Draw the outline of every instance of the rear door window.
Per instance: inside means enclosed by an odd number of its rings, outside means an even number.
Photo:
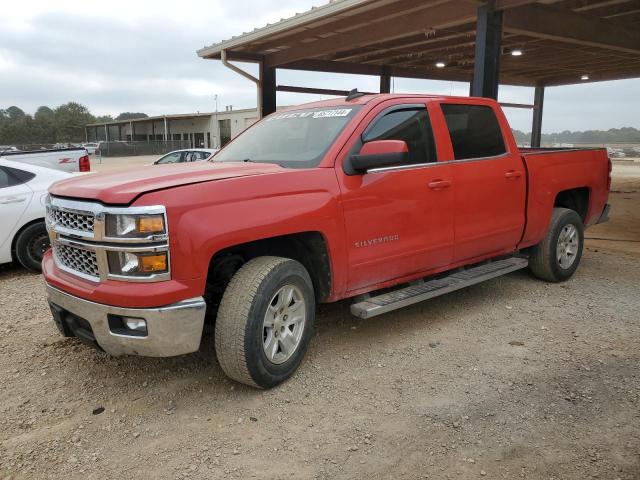
[[[449,132],[456,160],[491,157],[504,154],[506,150],[502,133],[494,111],[490,106],[453,104],[443,104],[441,106]]]
[[[0,167],[0,188],[5,188],[9,186],[10,186],[10,177],[8,172],[4,167]]]
[[[0,188],[4,188],[26,183],[35,177],[34,173],[14,168],[8,167],[0,167]]]
[[[411,108],[391,111],[374,122],[363,134],[363,142],[365,143],[376,140],[404,140],[407,144],[409,151],[408,164],[423,164],[437,161],[434,138],[427,110],[423,108]]]

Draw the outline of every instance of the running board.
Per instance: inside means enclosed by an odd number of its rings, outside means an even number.
[[[379,315],[432,298],[482,282],[527,267],[528,259],[519,257],[513,257],[507,259],[494,261],[454,272],[447,276],[427,281],[387,293],[367,298],[351,305],[351,313],[356,316],[365,319]]]

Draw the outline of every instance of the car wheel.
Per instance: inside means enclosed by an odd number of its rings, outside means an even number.
[[[27,269],[34,272],[40,272],[43,255],[50,247],[50,240],[44,222],[39,222],[31,225],[21,231],[16,240],[15,247],[15,254],[18,261]]]
[[[582,219],[575,211],[564,208],[554,208],[549,228],[546,236],[541,243],[532,248],[529,259],[529,268],[535,277],[551,282],[559,282],[569,279],[577,269],[581,259],[584,240],[584,229]]]
[[[312,283],[307,270],[297,261],[279,257],[258,257],[244,264],[231,280],[220,303],[215,326],[215,345],[217,358],[224,372],[231,378],[241,383],[261,388],[270,388],[283,382],[293,374],[303,359],[312,336],[315,316],[315,301]]]

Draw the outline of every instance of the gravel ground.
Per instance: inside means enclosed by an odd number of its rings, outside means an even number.
[[[91,170],[94,172],[100,172],[116,170],[120,170],[132,167],[151,165],[151,164],[163,156],[161,155],[143,155],[139,156],[117,157],[104,157],[102,158],[94,156],[91,157]]]
[[[316,337],[299,371],[291,380],[271,391],[259,391],[227,381],[216,362],[212,338],[206,338],[199,353],[171,359],[111,358],[70,339],[61,339],[50,318],[41,277],[7,265],[0,270],[0,478],[29,478],[352,479],[423,478],[640,479],[640,309],[639,200],[637,176],[614,183],[612,223],[587,231],[600,240],[589,240],[580,270],[568,283],[550,285],[519,272],[412,307],[366,321],[350,316],[348,302],[321,306]]]

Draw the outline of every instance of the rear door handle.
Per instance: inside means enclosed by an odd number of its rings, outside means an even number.
[[[506,172],[505,172],[504,176],[508,179],[514,179],[519,178],[522,176],[522,172],[520,171],[511,170]]]
[[[0,199],[0,204],[5,204],[20,203],[25,201],[27,197],[6,197]]]
[[[435,180],[428,183],[428,187],[435,190],[447,188],[451,186],[451,181],[447,180]]]

